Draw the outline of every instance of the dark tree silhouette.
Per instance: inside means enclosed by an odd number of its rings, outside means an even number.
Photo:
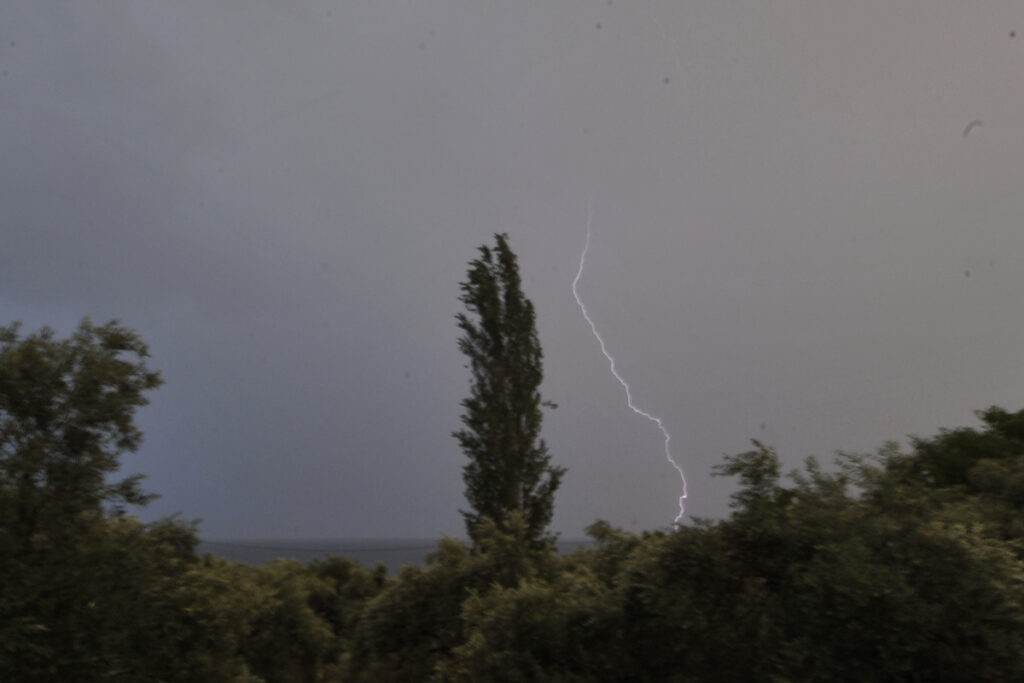
[[[503,529],[514,515],[522,516],[527,540],[537,545],[554,539],[544,531],[552,519],[554,495],[565,469],[552,466],[545,442],[539,438],[543,404],[539,391],[542,378],[542,351],[536,330],[533,304],[523,296],[516,257],[509,247],[507,234],[497,234],[495,247],[480,246],[480,257],[470,262],[467,281],[461,284],[461,300],[469,312],[456,315],[461,334],[458,347],[467,357],[472,375],[470,396],[463,401],[462,430],[453,433],[469,460],[464,469],[465,495],[472,510],[462,511],[470,538],[477,544],[480,524],[488,518]]]

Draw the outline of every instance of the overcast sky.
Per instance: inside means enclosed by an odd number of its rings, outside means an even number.
[[[700,2],[597,0],[540,1],[214,0],[143,2],[8,0],[0,5],[0,320],[69,331],[82,316],[121,320],[144,336],[166,381],[138,417],[147,440],[122,471],[148,473],[147,487],[163,496],[142,514],[147,520],[179,510],[210,538],[423,537],[462,533],[462,455],[452,437],[470,380],[456,346],[459,285],[476,248],[498,231],[510,234],[545,352],[544,397],[561,406],[545,418],[544,433],[555,463],[569,468],[556,503],[555,529],[572,538],[597,517],[636,531],[670,525],[680,487],[655,426],[631,412],[570,292],[593,197],[593,242],[579,289],[641,408],[662,418],[690,481],[688,513],[724,516],[733,482],[709,478],[710,467],[756,438],[776,447],[788,466],[841,449],[871,451],[885,441],[975,422],[972,411],[995,403],[1016,411],[1024,398],[1024,224],[1024,36],[1024,11],[1017,2]]]

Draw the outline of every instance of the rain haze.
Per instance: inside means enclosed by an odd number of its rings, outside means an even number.
[[[122,473],[146,472],[146,487],[162,497],[141,513],[146,520],[179,511],[211,538],[420,538],[463,534],[463,457],[453,438],[470,378],[456,346],[459,285],[478,246],[506,231],[519,258],[524,292],[535,304],[545,359],[544,398],[556,402],[543,427],[554,463],[569,469],[556,499],[554,530],[573,538],[598,517],[632,530],[668,527],[680,490],[656,427],[631,411],[571,293],[591,201],[593,238],[579,290],[641,408],[663,419],[689,480],[688,515],[725,516],[733,482],[710,477],[710,467],[759,438],[795,468],[807,455],[873,450],[887,440],[975,422],[972,411],[995,403],[1016,411],[1024,398],[1023,290],[1024,42],[1019,3],[613,2],[244,2],[76,3],[12,0],[0,7],[0,320],[68,332],[86,314],[99,323],[115,317],[141,333],[166,381],[139,415],[145,445],[123,461]]]

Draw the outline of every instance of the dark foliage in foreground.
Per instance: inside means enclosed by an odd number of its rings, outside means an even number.
[[[1024,680],[1024,575],[1021,510],[1024,505],[1024,411],[984,410],[980,429],[963,428],[913,440],[909,453],[889,444],[874,455],[840,454],[827,472],[813,460],[784,480],[776,453],[758,442],[750,452],[726,458],[717,473],[738,478],[731,518],[664,532],[629,534],[598,521],[589,529],[596,545],[566,557],[555,557],[523,516],[511,513],[500,525],[481,521],[473,548],[451,538],[440,541],[426,568],[407,567],[394,578],[338,557],[305,565],[283,560],[256,569],[197,555],[195,526],[173,519],[145,526],[123,511],[124,504],[145,502],[137,477],[108,485],[120,454],[138,447],[132,412],[160,379],[144,367],[145,346],[127,329],[84,324],[72,339],[58,342],[48,331],[22,339],[13,327],[0,332],[0,680],[23,681],[930,681]]]

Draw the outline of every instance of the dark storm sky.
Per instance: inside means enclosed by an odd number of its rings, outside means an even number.
[[[679,480],[664,461],[658,429],[631,413],[569,291],[593,196],[593,243],[580,291],[642,408],[663,418],[690,481],[689,513],[724,515],[732,483],[707,476],[722,454],[745,450],[753,436],[777,447],[788,464],[838,449],[871,450],[887,439],[973,422],[971,411],[995,403],[1018,410],[1024,393],[1023,288],[1024,43],[1009,36],[1024,23],[1017,3],[624,2],[360,2],[228,0],[141,2],[10,0],[0,7],[0,310],[5,320],[68,331],[82,315],[118,319],[142,333],[167,381],[140,416],[146,445],[123,464],[163,497],[143,514],[201,517],[208,537],[424,537],[461,533],[462,457],[451,437],[469,381],[455,344],[458,285],[477,246],[503,230],[520,257],[525,293],[535,302],[546,359],[544,395],[561,406],[546,417],[545,434],[555,461],[569,469],[557,503],[555,529],[573,537],[597,517],[633,529],[667,526],[674,516]]]

